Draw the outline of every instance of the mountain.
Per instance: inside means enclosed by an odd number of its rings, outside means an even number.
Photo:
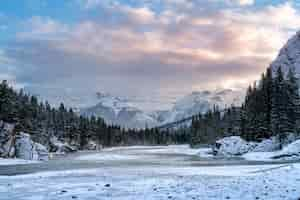
[[[281,66],[282,69],[286,74],[290,68],[294,68],[298,77],[300,77],[300,32],[298,32],[290,39],[288,41],[280,51],[276,59],[272,62],[271,67],[274,73],[276,71],[279,66]]]
[[[181,120],[192,116],[199,113],[204,113],[215,105],[218,105],[221,109],[231,104],[239,104],[241,101],[240,96],[242,96],[240,92],[231,90],[217,90],[215,91],[208,91],[194,92],[176,101],[170,110],[146,112],[140,109],[127,99],[113,96],[108,94],[98,93],[97,95],[99,103],[97,105],[87,108],[81,110],[81,114],[85,116],[98,116],[104,118],[107,123],[120,125],[127,128],[141,128],[158,126]]]
[[[200,91],[194,92],[180,99],[176,102],[171,110],[164,114],[163,124],[175,122],[192,116],[199,113],[205,113],[215,105],[220,108],[224,108],[232,104],[239,105],[241,102],[241,96],[243,96],[240,91],[236,91],[228,89],[224,90],[206,91]]]
[[[158,122],[151,115],[144,112],[136,107],[128,100],[124,98],[118,97],[113,96],[109,94],[97,93],[97,97],[99,102],[97,105],[84,109],[81,109],[80,113],[85,116],[98,116],[104,118],[105,121],[110,124],[116,124],[126,128],[140,128],[151,127],[155,126]]]

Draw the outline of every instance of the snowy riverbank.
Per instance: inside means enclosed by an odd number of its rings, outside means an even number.
[[[8,159],[0,158],[0,166],[15,165],[24,165],[28,164],[39,163],[39,161],[26,160],[20,159],[11,159],[13,158]]]
[[[280,164],[248,165],[244,163],[243,165],[213,166],[205,166],[206,160],[193,160],[199,154],[193,149],[191,149],[186,146],[171,146],[167,147],[127,147],[107,149],[103,152],[81,155],[73,159],[74,165],[85,163],[91,164],[96,162],[98,166],[91,169],[84,169],[37,171],[33,173],[14,176],[0,176],[0,199],[3,200],[39,199],[44,200],[57,199],[64,200],[75,199],[86,200],[90,199],[109,200],[118,200],[141,199],[149,200],[166,199],[184,200],[189,199],[208,200],[231,199],[238,200],[242,199],[251,200],[255,199],[290,200],[297,200],[300,196],[300,164]],[[67,159],[65,162],[70,163]]]

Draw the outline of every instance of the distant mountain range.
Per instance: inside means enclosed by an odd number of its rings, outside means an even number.
[[[81,114],[89,116],[93,115],[102,117],[109,123],[117,124],[129,128],[139,128],[159,126],[186,119],[196,114],[205,112],[216,104],[221,109],[232,104],[236,105],[240,105],[244,97],[243,92],[231,90],[202,91],[194,92],[176,101],[171,109],[162,111],[145,112],[138,108],[134,103],[124,99],[106,94],[97,93],[99,103],[97,105],[84,109],[79,110]],[[291,67],[295,69],[297,75],[300,79],[300,31],[288,41],[280,51],[276,59],[271,64],[274,73],[280,66],[286,74]]]
[[[120,125],[120,126],[128,128],[141,128],[158,126],[180,120],[194,115],[200,113],[204,113],[215,105],[223,108],[231,104],[240,104],[242,95],[240,91],[226,90],[217,90],[215,91],[206,91],[194,92],[176,101],[172,108],[170,110],[146,112],[136,107],[133,102],[123,98],[117,97],[107,94],[97,93],[97,96],[99,103],[92,107],[81,109],[80,113],[85,116],[92,116],[92,115],[104,118],[107,123]]]

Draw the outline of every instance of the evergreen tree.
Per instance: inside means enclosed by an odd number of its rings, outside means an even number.
[[[278,135],[281,144],[283,143],[288,134],[294,131],[294,124],[290,117],[289,116],[289,112],[291,105],[291,97],[289,91],[289,84],[287,84],[287,82],[284,78],[284,74],[281,69],[281,67],[280,66],[277,70],[276,75],[273,82],[273,87],[272,106],[271,117],[272,131],[274,135]]]

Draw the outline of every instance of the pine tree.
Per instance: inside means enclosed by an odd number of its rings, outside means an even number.
[[[290,119],[289,114],[289,109],[291,105],[290,95],[288,91],[289,89],[288,85],[284,78],[284,74],[281,69],[281,67],[279,67],[276,73],[276,75],[273,82],[273,87],[272,108],[271,117],[272,129],[273,135],[278,135],[280,143],[283,144],[284,141],[289,133],[293,132],[293,123]]]
[[[291,129],[292,132],[297,132],[297,122],[300,111],[300,100],[299,93],[298,80],[295,75],[295,70],[294,68],[290,68],[287,77],[287,90],[288,96],[287,94],[288,99],[287,110],[288,114],[289,122],[291,125],[290,129]]]

